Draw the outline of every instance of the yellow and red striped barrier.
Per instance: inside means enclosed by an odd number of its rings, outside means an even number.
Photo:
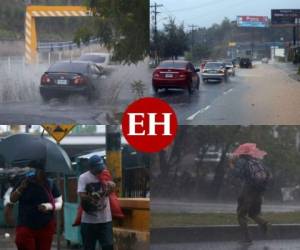
[[[25,56],[26,62],[30,64],[36,62],[37,58],[37,45],[36,24],[36,18],[43,17],[75,17],[92,16],[92,12],[85,7],[81,6],[38,6],[30,5],[32,6],[27,6],[25,20]]]

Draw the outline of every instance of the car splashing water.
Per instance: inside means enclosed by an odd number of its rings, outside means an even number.
[[[65,98],[54,98],[47,103],[42,102],[39,91],[40,79],[43,73],[50,67],[46,64],[28,65],[24,64],[21,58],[17,60],[12,60],[8,63],[7,58],[3,59],[0,58],[0,72],[1,76],[0,83],[0,103],[38,103],[42,105],[57,107],[58,106],[72,106],[76,105],[85,106],[99,104],[107,106],[112,106],[120,104],[127,105],[136,98],[135,92],[133,93],[131,84],[135,81],[141,81],[144,87],[143,95],[146,96],[150,95],[149,84],[151,77],[151,72],[148,66],[147,62],[139,62],[138,64],[124,65],[112,65],[107,68],[103,76],[99,78],[94,95],[94,99],[91,101],[85,97],[76,95]]]
[[[138,64],[124,65],[118,65],[110,66],[107,70],[106,74],[105,79],[100,79],[98,87],[98,92],[102,98],[101,99],[101,103],[108,105],[119,104],[128,104],[136,98],[135,94],[132,90],[132,83],[136,81],[141,81],[144,87],[143,96],[149,96],[150,94],[149,82],[151,78],[151,72],[146,62],[139,62]]]

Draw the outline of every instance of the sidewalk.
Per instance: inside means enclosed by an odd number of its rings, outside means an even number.
[[[296,65],[292,63],[282,63],[274,62],[273,65],[278,68],[286,72],[290,78],[294,79],[292,80],[300,81],[300,75],[297,74],[299,65]]]

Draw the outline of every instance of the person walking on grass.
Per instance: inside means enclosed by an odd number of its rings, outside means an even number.
[[[255,221],[259,226],[264,234],[268,234],[267,233],[271,224],[261,216],[261,209],[263,198],[265,192],[271,176],[270,172],[262,162],[262,160],[267,153],[264,151],[258,149],[254,143],[247,143],[239,146],[233,153],[230,163],[231,173],[235,179],[239,179],[242,183],[241,191],[238,198],[237,215],[238,222],[242,233],[242,243],[253,243],[248,228],[248,217]]]
[[[77,191],[81,199],[81,206],[83,210],[81,221],[81,232],[84,250],[95,250],[98,241],[103,250],[113,250],[113,235],[112,216],[109,199],[109,194],[115,189],[115,183],[111,181],[101,183],[97,176],[105,169],[105,164],[103,158],[95,155],[88,159],[88,171],[79,176]]]

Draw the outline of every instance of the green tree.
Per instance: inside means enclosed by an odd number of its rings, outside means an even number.
[[[212,49],[207,45],[209,44],[199,44],[199,43],[195,45],[194,46],[192,51],[193,55],[193,59],[195,60],[199,60],[207,58],[209,58],[212,52]]]
[[[168,23],[164,25],[164,27],[163,31],[159,31],[157,35],[157,44],[159,56],[162,58],[172,58],[176,59],[179,56],[183,56],[185,51],[186,49],[187,51],[187,36],[184,30],[184,25],[182,24],[178,26],[175,22],[175,19],[170,18]]]
[[[93,30],[93,35],[99,38],[100,42],[113,51],[113,56],[115,60],[121,61],[127,63],[135,63],[145,58],[149,51],[149,0],[86,0],[85,3],[87,7],[93,9],[94,19],[89,30]]]

